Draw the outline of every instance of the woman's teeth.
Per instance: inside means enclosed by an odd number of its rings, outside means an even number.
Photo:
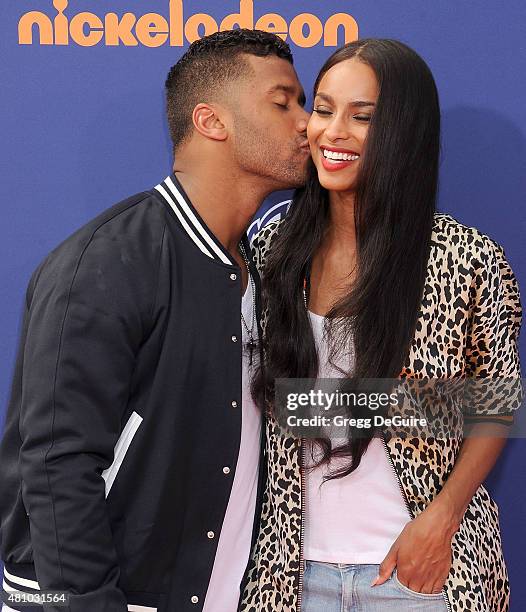
[[[326,159],[333,161],[354,161],[360,158],[359,154],[350,153],[346,153],[331,151],[323,148],[323,154]]]

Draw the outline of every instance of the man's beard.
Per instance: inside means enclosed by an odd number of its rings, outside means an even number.
[[[289,189],[303,186],[306,179],[307,157],[303,155],[300,144],[305,138],[298,137],[297,141],[282,143],[276,149],[276,143],[269,140],[264,133],[257,132],[251,124],[243,119],[237,118],[236,122],[234,158],[239,168],[248,173],[265,178],[276,184],[276,189]],[[279,154],[275,154],[278,149]]]

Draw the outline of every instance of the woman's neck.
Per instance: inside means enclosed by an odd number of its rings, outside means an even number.
[[[345,198],[334,192],[330,194],[330,202],[329,221],[325,235],[313,258],[311,270],[311,287],[309,308],[315,313],[325,315],[339,299],[348,293],[355,276],[356,269],[356,238],[354,214],[354,198],[350,198],[347,193]]]
[[[343,193],[334,191],[329,193],[329,221],[327,229],[322,245],[323,250],[327,253],[337,253],[344,258],[351,256],[354,258],[356,247],[355,214],[355,198],[354,193]]]

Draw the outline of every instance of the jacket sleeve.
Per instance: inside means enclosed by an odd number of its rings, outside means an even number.
[[[471,304],[470,315],[465,352],[467,381],[464,399],[464,413],[469,418],[481,418],[510,416],[520,407],[522,399],[522,388],[518,341],[521,323],[521,307],[518,283],[501,247],[488,238],[484,237],[484,247],[474,264],[474,273],[470,290]]]
[[[101,474],[111,463],[129,393],[136,354],[148,327],[148,305],[153,301],[153,270],[144,267],[139,253],[126,245],[126,241],[102,228],[79,246],[79,240],[69,240],[49,257],[30,293],[29,320],[24,349],[20,430],[22,441],[20,459],[23,499],[29,518],[36,573],[41,591],[66,591],[69,595],[69,608],[46,606],[46,610],[81,612],[123,612],[128,609],[125,596],[118,586],[119,568],[106,508],[105,483]]]

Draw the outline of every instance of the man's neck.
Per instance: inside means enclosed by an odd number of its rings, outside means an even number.
[[[260,180],[232,175],[223,167],[219,166],[212,168],[201,167],[190,171],[185,168],[183,164],[175,163],[174,170],[177,178],[204,222],[210,230],[233,257],[238,260],[238,245],[249,224],[262,202],[269,192],[259,184]]]

